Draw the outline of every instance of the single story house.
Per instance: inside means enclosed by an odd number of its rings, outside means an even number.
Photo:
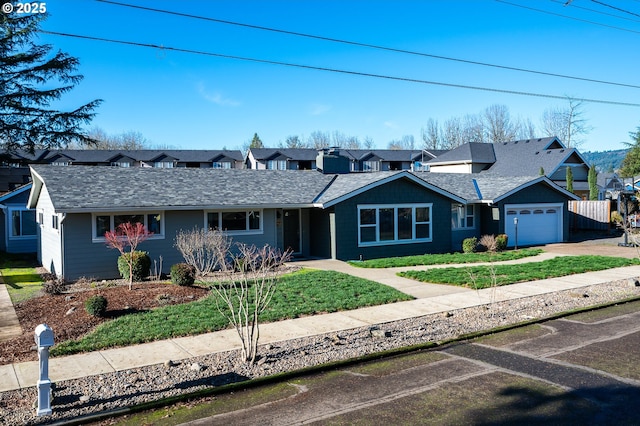
[[[35,210],[27,208],[27,202],[32,185],[29,183],[1,196],[0,197],[0,240],[0,250],[10,253],[36,253],[38,240],[37,237],[36,214]]]
[[[445,252],[460,250],[463,238],[485,234],[508,233],[512,246],[515,242],[514,218],[519,218],[518,231],[519,245],[564,241],[568,236],[567,200],[578,198],[544,176],[524,177],[489,177],[454,174],[413,173],[408,171],[369,173],[350,173],[328,164],[333,158],[328,156],[322,160],[328,173],[313,171],[305,173],[289,170],[121,168],[31,166],[33,184],[26,207],[36,210],[39,261],[50,271],[71,281],[80,277],[108,278],[117,277],[116,260],[119,252],[106,247],[104,233],[124,222],[141,222],[155,234],[138,247],[157,260],[162,255],[165,272],[174,264],[183,260],[174,246],[175,235],[181,230],[199,228],[224,230],[234,241],[292,250],[295,257],[316,257],[346,260]]]

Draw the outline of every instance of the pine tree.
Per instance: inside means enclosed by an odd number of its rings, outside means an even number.
[[[597,183],[597,174],[595,165],[592,165],[589,170],[588,174],[589,192],[589,200],[598,200],[598,192],[599,194]]]
[[[60,147],[72,142],[91,143],[92,139],[88,138],[82,131],[82,126],[90,121],[95,114],[93,110],[100,104],[102,100],[95,100],[70,111],[62,111],[52,108],[51,104],[71,90],[82,80],[83,76],[75,73],[79,63],[78,59],[60,51],[54,54],[52,45],[37,45],[33,40],[37,35],[38,28],[46,16],[37,14],[23,15],[2,13],[0,17],[0,149],[9,152],[21,149],[31,151],[39,147]]]
[[[633,142],[631,143],[625,143],[630,147],[621,165],[620,174],[623,177],[633,177],[640,174],[640,127],[638,127],[636,132],[630,132],[629,135]]]
[[[262,142],[257,133],[254,133],[254,135],[251,141],[249,148],[264,148],[263,142]]]
[[[566,169],[566,190],[572,193],[574,192],[573,187],[573,175],[572,170],[570,166],[567,166]]]

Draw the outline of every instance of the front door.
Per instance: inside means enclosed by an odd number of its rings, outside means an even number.
[[[283,243],[285,250],[289,249],[294,253],[300,253],[300,209],[283,209]]]

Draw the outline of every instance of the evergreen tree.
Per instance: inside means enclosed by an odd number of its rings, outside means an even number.
[[[597,175],[596,169],[595,165],[592,165],[589,170],[588,174],[589,194],[589,200],[598,200],[598,196]]]
[[[573,187],[573,175],[572,170],[570,166],[567,166],[566,169],[566,190],[572,193],[574,192]]]
[[[264,148],[263,142],[262,142],[257,133],[254,133],[254,135],[251,141],[249,148]]]
[[[640,125],[635,132],[630,132],[629,134],[633,142],[627,144],[630,148],[622,162],[620,173],[621,177],[632,177],[636,176],[640,174]]]
[[[82,80],[83,76],[75,73],[79,63],[78,59],[60,51],[54,54],[52,45],[39,45],[34,42],[40,24],[47,16],[36,14],[19,15],[15,13],[7,14],[1,13],[0,18],[0,148],[4,151],[14,151],[21,148],[32,152],[36,147],[60,147],[72,142],[90,143],[94,141],[86,136],[81,128],[95,116],[94,110],[102,100],[95,100],[70,111],[63,111],[52,108],[51,104],[71,90]]]

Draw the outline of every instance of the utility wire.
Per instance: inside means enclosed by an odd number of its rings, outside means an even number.
[[[595,0],[590,0],[593,2],[612,9],[625,13],[629,14],[633,16],[640,17],[640,14],[635,13],[603,2]]]
[[[109,0],[96,0],[96,1],[113,5],[154,12],[224,24],[289,35],[356,46],[431,58],[475,65],[490,67],[507,70],[548,76],[609,85],[639,89],[640,86],[636,85],[567,75],[502,65],[437,55],[371,44],[328,37],[273,28],[201,16],[166,10],[135,5]]]
[[[604,27],[633,33],[640,34],[640,31],[609,25],[593,21],[578,18],[566,15],[548,11],[526,6],[519,4],[503,0],[495,0],[497,2],[513,6],[538,12],[551,15],[573,20],[585,23],[587,23]]]
[[[595,9],[585,7],[576,5],[574,3],[570,4],[571,8],[584,10],[595,13],[615,18],[629,21],[634,22],[640,22],[640,20],[614,14],[605,12]],[[564,5],[565,6],[569,6],[566,0],[551,0],[552,2]]]
[[[511,90],[482,87],[417,79],[354,71],[292,63],[269,60],[208,52],[144,43],[73,34],[56,32],[43,30],[39,30],[40,33],[46,34],[80,39],[156,49],[164,51],[169,51],[245,61],[313,70],[331,72],[366,77],[432,85],[465,89],[543,98],[566,100],[568,96],[563,96]],[[571,99],[584,102],[635,107],[640,107],[640,104],[596,99],[582,98],[577,98],[571,97]]]

